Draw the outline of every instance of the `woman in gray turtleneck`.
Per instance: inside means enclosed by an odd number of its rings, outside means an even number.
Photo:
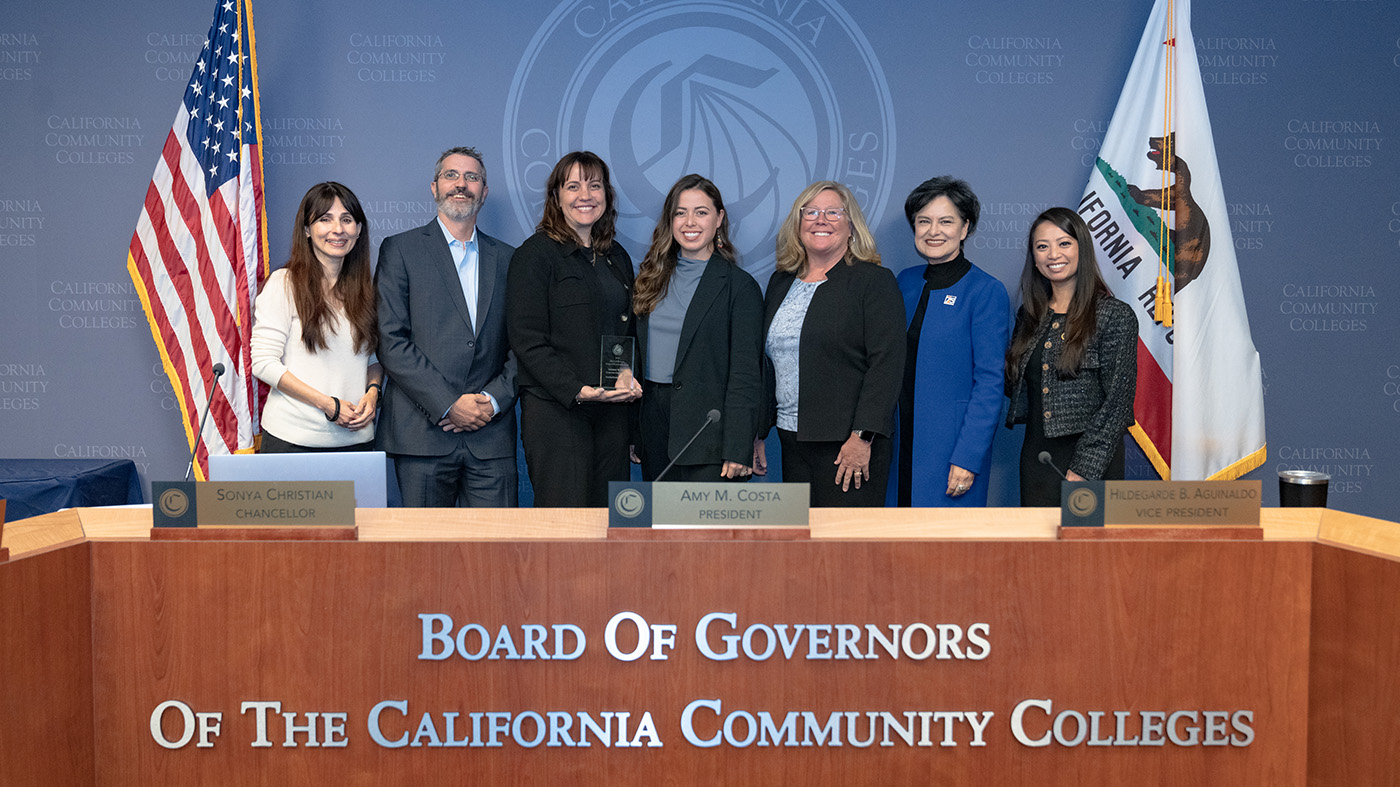
[[[716,481],[723,479],[746,480],[752,473],[752,455],[759,414],[762,341],[762,298],[757,282],[737,265],[728,234],[728,221],[719,190],[706,178],[693,174],[684,176],[671,188],[634,286],[633,307],[639,319],[638,330],[646,396],[642,400],[639,453],[644,480],[655,480],[670,463],[676,463],[663,480]],[[706,424],[711,410],[720,412],[719,422]],[[685,447],[703,425],[698,437]]]

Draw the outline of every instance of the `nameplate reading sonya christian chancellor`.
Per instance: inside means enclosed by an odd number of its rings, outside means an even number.
[[[153,520],[156,527],[187,527],[192,525],[218,527],[353,527],[355,523],[354,483],[349,481],[280,482],[247,481],[243,482],[153,482]]]

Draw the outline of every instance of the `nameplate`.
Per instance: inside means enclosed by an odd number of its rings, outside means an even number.
[[[355,523],[354,483],[350,481],[316,481],[170,482],[152,481],[153,523],[155,527],[353,527]]]
[[[1115,481],[1106,483],[1105,522],[1110,525],[1138,525],[1259,526],[1262,482],[1258,480],[1238,481]]]
[[[807,527],[809,522],[810,492],[808,484],[778,483],[610,482],[610,527],[693,528],[715,528],[719,529]]]
[[[1103,526],[1240,526],[1255,527],[1259,525],[1262,482],[1258,481],[1148,481],[1062,482],[1062,527]]]

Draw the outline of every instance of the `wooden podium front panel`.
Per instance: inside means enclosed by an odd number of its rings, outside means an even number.
[[[1306,779],[1310,544],[1237,543],[659,542],[606,543],[99,543],[93,549],[96,736],[99,785],[663,784],[774,785],[1034,784],[1075,786],[1144,784],[1301,787]],[[695,625],[710,612],[733,612],[739,633],[752,624],[837,624],[989,626],[986,659],[889,658],[809,660],[804,637],[792,659],[710,661],[696,648]],[[723,718],[742,742],[747,714],[807,712],[824,724],[833,712],[925,711],[993,712],[979,747],[965,722],[955,724],[954,746],[942,746],[942,724],[934,722],[930,746],[908,745],[894,733],[891,745],[853,746],[841,723],[842,746],[695,746],[682,735],[681,714],[694,700],[720,700],[723,711],[694,714],[698,739],[723,733]],[[446,713],[456,712],[459,739],[473,712],[570,713],[576,739],[579,713],[630,712],[629,736],[649,711],[662,747],[610,747],[525,747],[507,734],[498,748],[382,747],[366,730],[370,709],[383,700],[408,702],[407,718],[394,710],[381,717],[385,737],[413,736],[425,712],[441,737]],[[1011,734],[1012,711],[1023,700],[1051,700],[1054,713],[1106,711],[1109,738],[1115,710],[1133,713],[1125,737],[1134,737],[1139,711],[1253,711],[1247,746],[1025,746]],[[521,624],[576,624],[587,636],[586,649],[577,660],[421,660],[420,614],[450,614],[456,627],[477,622],[494,635],[506,624],[521,643]],[[253,717],[238,710],[244,701],[281,701],[283,712],[347,713],[344,748],[307,747],[304,732],[285,748],[280,716],[270,726],[271,747],[255,749]],[[622,661],[608,653],[603,636],[609,618],[626,611],[677,629],[667,660]],[[168,699],[186,703],[192,713],[222,712],[221,731],[212,748],[161,748],[148,730],[152,711]],[[1051,719],[1035,710],[1024,721],[1030,738],[1049,731]],[[631,650],[636,630],[625,625],[617,647]],[[170,712],[164,735],[179,735],[178,713]],[[856,738],[868,735],[868,717],[859,715]]]
[[[11,561],[0,568],[0,785],[7,787],[88,787],[94,783],[94,764],[91,593],[88,546],[80,545]]]
[[[1392,560],[1319,544],[1315,549],[1313,573],[1312,672],[1309,701],[1310,730],[1309,751],[1309,784],[1313,787],[1343,787],[1400,784],[1396,752],[1400,739],[1400,627],[1397,623],[1397,610],[1400,606],[1400,565]]]

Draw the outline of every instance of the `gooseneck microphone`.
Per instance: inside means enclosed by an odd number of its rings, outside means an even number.
[[[711,409],[707,414],[706,420],[677,455],[654,480],[655,483],[661,481],[678,460],[708,426],[720,421],[721,417],[720,411],[716,409]]]
[[[1053,463],[1051,455],[1048,451],[1041,451],[1038,455],[1039,462],[1050,467],[1064,480],[1068,481],[1066,474],[1062,471]]]
[[[218,388],[218,381],[225,371],[223,363],[216,363],[212,369],[213,377],[210,383],[209,396],[198,429],[184,480],[189,481],[191,476],[197,451],[202,441],[202,432],[209,413],[214,395]]]

